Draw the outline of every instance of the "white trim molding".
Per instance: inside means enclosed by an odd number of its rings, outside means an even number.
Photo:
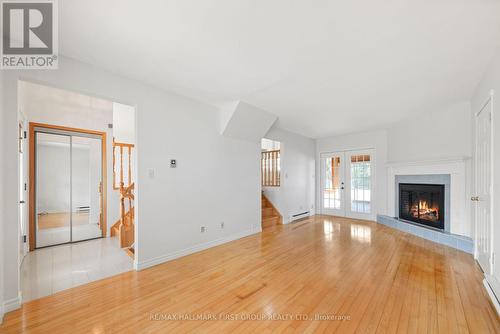
[[[398,216],[396,205],[396,192],[395,185],[397,175],[425,175],[450,174],[450,233],[471,237],[472,233],[470,203],[468,199],[470,193],[471,175],[471,157],[455,157],[432,160],[400,162],[392,162],[387,163],[388,169],[388,214],[394,217]]]
[[[500,294],[500,282],[493,276],[489,275],[485,275],[485,279],[483,280],[483,284],[496,310],[498,315],[500,315],[500,300],[499,302]]]
[[[19,292],[17,297],[9,300],[4,301],[3,306],[3,310],[4,314],[6,314],[10,312],[18,309],[21,307],[22,301],[21,292]]]
[[[138,271],[157,265],[179,258],[188,255],[214,247],[219,245],[246,237],[260,232],[260,230],[252,229],[244,231],[232,235],[204,243],[199,244],[194,246],[167,254],[154,258],[137,263],[134,263],[134,269]]]

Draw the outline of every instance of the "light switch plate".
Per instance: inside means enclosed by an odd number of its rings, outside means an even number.
[[[155,174],[155,170],[153,169],[148,169],[148,175],[150,178],[154,178]]]

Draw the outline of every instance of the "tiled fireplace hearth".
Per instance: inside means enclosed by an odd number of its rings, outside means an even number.
[[[402,221],[397,218],[383,215],[377,215],[377,222],[386,226],[397,229],[401,231],[415,235],[437,243],[443,244],[463,251],[468,253],[473,254],[473,242],[471,238],[457,235],[446,232],[439,231]]]
[[[381,224],[439,243],[473,254],[473,242],[471,238],[471,223],[470,206],[467,195],[469,194],[467,173],[469,160],[464,158],[433,161],[413,162],[389,164],[388,175],[388,215],[377,215],[377,221]]]

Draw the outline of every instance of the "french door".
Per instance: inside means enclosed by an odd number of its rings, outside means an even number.
[[[48,128],[41,126],[32,126],[31,134],[33,143],[33,168],[31,177],[33,182],[33,193],[32,220],[30,238],[34,238],[31,249],[97,238],[104,236],[103,195],[104,166],[103,153],[105,149],[102,135],[98,134],[70,131],[58,128]]]
[[[321,210],[323,214],[362,219],[373,219],[374,215],[372,193],[373,195],[374,177],[374,150],[355,150],[321,154]]]
[[[492,158],[491,133],[492,102],[490,98],[485,105],[475,116],[475,155],[474,159],[475,167],[475,195],[471,199],[474,204],[475,226],[475,240],[476,258],[483,271],[487,274],[490,274],[492,270],[491,261],[492,255],[492,216],[491,211],[492,207],[491,200],[492,187],[491,168]]]

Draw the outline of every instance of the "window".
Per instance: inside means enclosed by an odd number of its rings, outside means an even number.
[[[340,156],[334,156],[326,159],[325,164],[325,172],[324,199],[324,208],[334,209],[341,210],[341,202],[343,185],[341,182],[341,160]]]
[[[132,176],[132,161],[131,163],[134,144],[120,143],[113,141],[113,188],[116,190],[120,189],[121,182],[125,188],[129,186],[133,183]]]
[[[269,187],[280,187],[280,150],[270,150],[268,151],[263,151],[261,154],[261,180],[262,186]]]
[[[370,155],[353,155],[351,158],[351,212],[370,213],[371,195],[371,162]]]

